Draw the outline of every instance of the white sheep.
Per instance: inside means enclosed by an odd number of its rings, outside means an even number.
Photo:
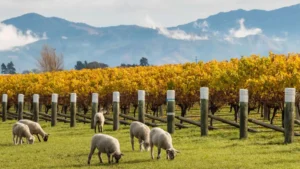
[[[131,140],[132,150],[134,150],[134,138],[135,136],[138,140],[140,145],[140,151],[142,151],[142,144],[146,150],[149,151],[149,147],[150,145],[149,141],[150,133],[150,128],[146,125],[140,122],[136,121],[135,121],[131,123],[130,128],[130,136]]]
[[[34,135],[34,133],[37,137],[39,141],[40,143],[41,141],[39,137],[40,134],[46,143],[50,134],[47,134],[42,128],[39,123],[26,119],[22,119],[20,120],[19,121],[19,122],[24,124],[28,125],[29,128],[32,135]]]
[[[92,138],[91,142],[91,146],[90,151],[88,158],[88,164],[90,164],[90,161],[94,152],[97,147],[98,151],[98,156],[101,164],[102,163],[103,163],[101,155],[101,153],[106,153],[108,157],[108,163],[109,163],[113,162],[113,158],[115,158],[117,164],[121,158],[121,156],[123,156],[122,152],[121,154],[120,145],[118,139],[115,138],[111,136],[104,134],[95,134]],[[110,160],[111,158],[112,156],[112,161]]]
[[[13,142],[15,145],[18,144],[22,144],[22,139],[24,136],[27,140],[28,145],[29,144],[33,144],[35,139],[33,135],[30,132],[30,131],[29,127],[25,124],[17,122],[13,125],[12,130],[13,138]]]
[[[172,144],[172,138],[170,134],[162,129],[158,127],[154,127],[150,132],[150,142],[151,154],[151,158],[154,159],[153,152],[153,147],[154,145],[157,146],[158,150],[158,154],[157,159],[159,159],[160,158],[161,148],[165,150],[166,150],[167,159],[171,159],[172,161],[175,157],[177,152],[178,153],[180,152],[174,148]]]
[[[103,110],[99,112],[94,115],[94,124],[95,134],[96,132],[96,126],[98,126],[98,132],[103,132],[103,128],[105,120],[104,113],[105,113]]]

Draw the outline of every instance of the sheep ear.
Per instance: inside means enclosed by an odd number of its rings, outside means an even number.
[[[177,153],[180,153],[180,151],[175,149],[176,154]]]

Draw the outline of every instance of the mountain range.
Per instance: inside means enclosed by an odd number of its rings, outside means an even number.
[[[96,27],[83,23],[78,23],[69,21],[56,17],[45,17],[36,13],[31,13],[5,20],[0,23],[0,42],[2,36],[5,42],[0,43],[0,55],[2,63],[7,63],[12,60],[18,72],[31,69],[36,68],[36,62],[35,58],[39,57],[43,45],[47,44],[56,49],[57,53],[63,54],[65,69],[73,69],[77,61],[82,61],[87,60],[88,62],[97,61],[107,64],[112,67],[118,66],[122,63],[131,64],[139,64],[140,58],[146,57],[149,63],[156,65],[171,63],[176,63],[193,62],[196,60],[208,61],[213,59],[220,60],[227,60],[234,57],[248,56],[252,54],[267,55],[269,51],[277,53],[299,52],[300,39],[300,22],[297,21],[300,17],[300,4],[268,11],[262,10],[250,10],[248,11],[240,9],[227,12],[221,12],[211,16],[188,23],[172,27],[164,27],[157,25],[151,18],[147,18],[148,25],[144,26],[132,25],[124,25],[105,27]]]

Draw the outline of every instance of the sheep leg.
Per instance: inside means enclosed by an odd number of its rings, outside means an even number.
[[[143,142],[139,137],[140,150],[141,152],[142,150],[142,142]]]
[[[92,146],[90,150],[90,152],[88,158],[88,164],[90,164],[90,161],[94,152],[96,148],[95,146]]]
[[[134,137],[131,133],[130,135],[131,139],[132,150],[134,151]]]
[[[100,132],[100,122],[98,125],[98,132]]]
[[[100,125],[100,130],[102,134],[103,132],[103,125]]]
[[[36,134],[36,135],[38,139],[40,143],[41,141],[38,134]]]
[[[100,163],[103,163],[101,155],[101,154],[100,150],[98,153],[98,157],[100,161]]]
[[[157,159],[160,159],[161,149],[162,148],[158,148],[158,154]]]
[[[111,163],[110,159],[110,155],[111,154],[107,153],[108,161],[109,165]]]
[[[22,137],[19,137],[19,144],[22,144]]]
[[[154,159],[153,150],[153,144],[150,143],[150,150],[151,158]]]
[[[15,141],[17,146],[18,142],[18,136],[16,136],[16,140]]]
[[[167,154],[166,158],[168,161],[169,157],[169,154],[167,149],[166,151],[166,156]]]
[[[16,144],[15,139],[15,135],[13,133],[13,142],[15,146]]]

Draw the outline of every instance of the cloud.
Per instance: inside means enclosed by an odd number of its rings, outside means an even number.
[[[15,47],[22,46],[24,46],[28,44],[33,43],[40,40],[40,39],[44,39],[48,37],[44,33],[42,38],[41,38],[36,35],[29,30],[28,30],[24,33],[15,27],[11,25],[7,25],[2,23],[0,23],[0,51],[3,50],[11,50]]]
[[[189,40],[187,41],[194,40],[208,40],[208,36],[207,35],[203,36],[199,36],[195,34],[189,34],[182,30],[178,29],[174,30],[170,30],[162,26],[161,25],[161,24],[154,22],[154,20],[149,16],[147,14],[144,20],[144,21],[141,26],[157,30],[159,34],[161,34],[167,37],[172,39],[183,40]]]
[[[69,38],[65,36],[64,36],[60,37],[65,40]]]
[[[288,39],[285,38],[277,37],[278,36],[273,36],[272,39],[273,41],[280,42],[284,42]]]
[[[205,20],[206,21],[201,22],[203,23],[195,21],[193,24],[193,27],[197,29],[198,28],[202,29],[203,32],[207,32],[209,27],[209,25],[207,21]]]
[[[8,58],[14,60],[18,60],[20,58],[18,56],[14,55],[9,55]]]
[[[253,28],[247,29],[244,24],[245,20],[244,18],[243,18],[239,20],[240,28],[237,30],[233,29],[229,29],[231,30],[229,31],[232,36],[236,38],[243,38],[248,36],[253,35],[261,34],[262,32],[263,31],[259,28]]]
[[[253,35],[263,35],[263,31],[259,28],[246,28],[244,24],[245,20],[246,19],[242,18],[239,21],[239,29],[235,29],[233,28],[229,30],[229,34],[225,34],[223,40],[227,41],[233,44],[240,44],[235,40],[237,39],[244,38]]]
[[[169,38],[181,40],[208,40],[208,36],[207,35],[203,36],[199,36],[194,34],[189,34],[184,31],[179,29],[175,30],[169,30],[165,28],[159,28],[159,33]]]

